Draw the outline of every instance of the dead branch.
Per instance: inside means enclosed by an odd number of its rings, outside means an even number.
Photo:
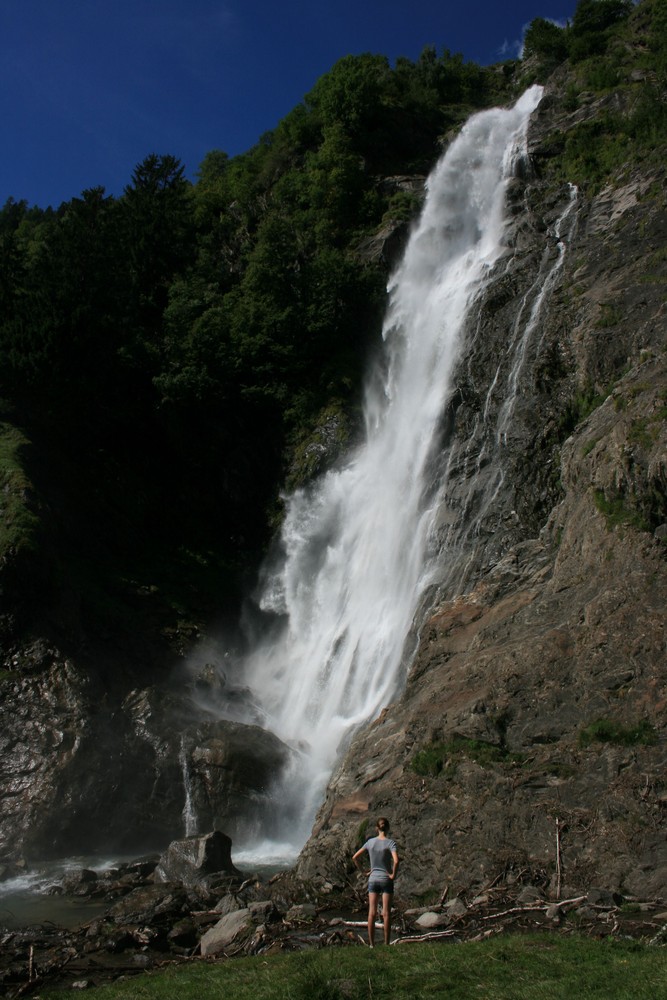
[[[455,936],[457,932],[452,929],[438,932],[431,932],[421,935],[416,935],[398,938],[391,942],[392,945],[408,943],[415,943],[443,939]]]
[[[558,816],[556,819],[556,900],[560,899],[561,889],[561,853],[560,830],[560,824]]]
[[[541,904],[539,905],[532,905],[515,907],[496,913],[488,914],[481,917],[482,920],[492,920],[515,914],[531,912],[545,911],[547,907]]]
[[[567,906],[578,905],[586,901],[587,896],[581,896],[572,899],[560,901],[554,903],[534,904],[523,906],[514,907],[501,912],[486,915],[480,919],[487,920],[497,919],[506,916],[521,913],[545,911],[551,906],[556,906],[561,909]]]
[[[347,921],[343,921],[344,926],[349,927],[367,927],[367,921],[349,921],[345,920]],[[375,924],[376,928],[383,928],[383,922],[377,920]]]

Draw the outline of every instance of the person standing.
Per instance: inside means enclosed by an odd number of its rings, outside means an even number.
[[[375,924],[379,899],[382,895],[382,909],[384,932],[384,941],[387,946],[390,942],[391,926],[391,906],[394,884],[399,865],[399,859],[395,841],[389,838],[390,826],[388,819],[382,816],[376,821],[377,836],[371,838],[354,854],[352,859],[358,870],[363,871],[359,860],[365,851],[369,852],[370,870],[368,884],[369,905],[368,914],[368,927],[369,947],[374,948]]]

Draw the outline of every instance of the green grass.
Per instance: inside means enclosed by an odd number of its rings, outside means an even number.
[[[667,996],[667,950],[624,940],[592,941],[583,937],[533,935],[529,936],[501,936],[485,942],[457,944],[439,942],[380,947],[374,951],[358,946],[224,961],[217,963],[195,962],[85,991],[87,996],[104,1000],[179,1000],[346,1000],[412,1000],[423,996],[453,1000],[588,1000],[658,1000]],[[42,989],[39,996],[62,1000],[72,997],[71,989],[51,993]]]

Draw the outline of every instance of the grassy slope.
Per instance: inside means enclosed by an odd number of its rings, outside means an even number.
[[[399,1000],[424,996],[461,1000],[477,997],[487,1000],[593,1000],[658,1000],[667,996],[667,953],[664,948],[617,940],[596,941],[555,936],[499,937],[488,941],[454,946],[440,942],[370,950],[358,947],[214,962],[198,962],[87,991],[86,995],[105,1000],[116,998],[175,1000],[205,1000],[230,996],[237,1000],[355,1000],[376,997]],[[71,996],[71,991],[41,994],[54,1000]]]

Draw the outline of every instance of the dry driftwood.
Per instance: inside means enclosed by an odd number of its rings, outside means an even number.
[[[393,945],[409,943],[417,943],[421,942],[446,939],[457,935],[457,931],[453,929],[449,929],[444,931],[436,931],[430,932],[420,935],[413,935],[395,939],[390,943]]]
[[[587,898],[586,896],[581,896],[572,899],[560,901],[522,906],[513,907],[504,911],[485,915],[480,919],[487,920],[497,919],[509,915],[531,912],[542,911],[546,911],[549,907],[554,906],[561,909],[567,906],[579,905],[585,902]]]

